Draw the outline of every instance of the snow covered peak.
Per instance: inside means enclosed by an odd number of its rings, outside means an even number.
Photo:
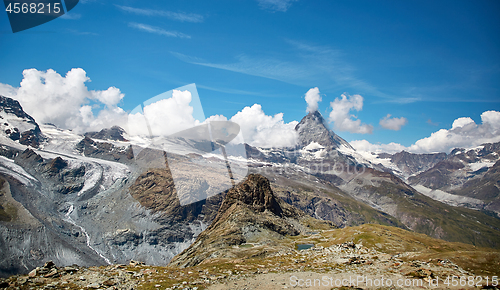
[[[349,148],[354,150],[350,144],[330,130],[327,125],[325,120],[319,111],[314,111],[306,115],[295,128],[298,134],[299,138],[299,143],[302,147],[310,145],[313,142],[330,149],[336,149],[342,146]]]
[[[6,97],[0,95],[0,137],[8,138],[14,141],[18,141],[20,144],[33,146],[34,147],[38,147],[40,142],[43,138],[43,136],[38,125],[33,118],[24,111],[18,101],[10,98]]]

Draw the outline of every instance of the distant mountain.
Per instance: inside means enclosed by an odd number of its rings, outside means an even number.
[[[498,164],[500,160],[500,142],[484,144],[473,149],[455,149],[443,160],[437,163],[427,170],[409,178],[408,180],[411,185],[420,190],[427,190],[428,194],[439,200],[452,204],[459,204],[467,207],[486,210],[493,211],[500,216],[500,175],[498,172]]]
[[[36,148],[44,138],[36,121],[29,115],[25,113],[18,101],[10,98],[6,97],[0,95],[0,133],[14,141],[16,141],[23,145],[28,145]]]
[[[410,153],[406,151],[402,151],[397,153],[392,154],[384,153],[379,154],[377,158],[387,159],[398,168],[400,173],[402,173],[402,176],[411,176],[427,170],[433,167],[434,165],[443,160],[447,158],[447,154],[445,153],[420,154]]]
[[[127,134],[126,133],[124,129],[118,126],[114,126],[110,128],[105,128],[98,132],[88,132],[83,135],[87,137],[94,139],[120,141],[124,142],[129,141],[123,137]]]

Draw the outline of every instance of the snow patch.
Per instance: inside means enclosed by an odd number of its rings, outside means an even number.
[[[489,167],[491,167],[496,163],[494,162],[483,160],[479,161],[478,162],[469,164],[469,167],[472,172],[473,170],[473,172],[485,167],[491,168]]]
[[[302,149],[309,151],[313,151],[318,149],[322,149],[325,148],[325,147],[314,141],[313,141],[308,145],[306,146]]]
[[[479,209],[485,204],[481,200],[469,197],[456,195],[440,190],[434,190],[426,187],[422,185],[417,185],[412,187],[422,194],[427,196],[433,199],[444,203],[449,205],[465,207]]]
[[[31,185],[32,183],[37,181],[37,179],[32,176],[25,171],[22,167],[14,163],[14,160],[9,159],[3,156],[0,156],[0,172],[7,174],[13,177],[18,180],[25,185]]]

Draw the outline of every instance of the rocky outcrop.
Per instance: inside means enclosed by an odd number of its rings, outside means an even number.
[[[333,224],[314,219],[292,206],[275,197],[272,191],[268,180],[261,175],[251,174],[246,180],[234,188],[230,189],[222,203],[215,219],[209,227],[199,235],[195,242],[187,249],[172,259],[169,265],[180,267],[194,266],[210,259],[234,257],[234,253],[227,249],[245,243],[262,243],[270,245],[288,236],[293,236],[310,231],[310,227],[316,226],[324,228],[333,228]],[[273,251],[271,246],[266,253]]]
[[[253,174],[255,175],[249,175],[246,181],[228,192],[220,208],[220,212],[226,212],[233,204],[242,203],[247,206],[252,210],[256,212],[260,212],[269,211],[279,217],[282,217],[283,211],[278,202],[271,189],[269,180],[262,176]]]

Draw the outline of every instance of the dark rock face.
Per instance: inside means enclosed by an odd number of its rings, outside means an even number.
[[[497,214],[500,213],[500,159],[490,168],[483,174],[481,174],[477,177],[469,180],[460,188],[451,191],[451,193],[459,195],[471,197],[480,199],[486,202],[487,204],[485,208],[488,210],[496,212]]]
[[[348,148],[352,148],[349,143],[348,143],[332,131],[328,129],[326,122],[322,116],[318,111],[313,112],[305,116],[295,128],[298,133],[299,137],[299,143],[301,146],[305,146],[309,145],[312,141],[319,143],[319,144],[328,148],[337,148],[342,145]]]
[[[263,176],[255,174],[250,174],[246,181],[228,192],[220,210],[223,211],[227,210],[233,204],[238,201],[242,202],[250,207],[257,212],[261,212],[268,210],[281,217],[283,212],[271,189],[269,181]]]
[[[67,161],[60,157],[52,159],[45,160],[38,154],[31,149],[29,147],[15,158],[15,163],[20,165],[24,168],[28,168],[28,171],[34,175],[38,175],[39,179],[45,182],[51,182],[55,184],[47,190],[64,195],[78,192],[83,188],[84,184],[85,167],[81,166],[76,168],[68,168],[68,161]]]
[[[42,157],[33,151],[32,149],[28,148],[19,155],[19,158],[25,160],[29,162],[33,162],[40,163],[44,161]]]
[[[11,115],[17,117],[16,123],[11,124],[9,119],[3,120],[4,118],[0,116],[0,128],[5,127],[4,132],[6,136],[15,141],[19,141],[19,143],[24,145],[31,146],[37,148],[40,144],[45,138],[41,132],[38,125],[33,118],[24,111],[18,101],[10,98],[6,97],[0,95],[0,111],[7,115]],[[24,122],[27,127],[30,127],[30,129],[24,130],[17,127],[19,122]]]
[[[75,149],[86,156],[99,158],[101,159],[113,161],[125,161],[125,162],[134,158],[134,155],[131,146],[124,148],[117,147],[112,144],[104,142],[98,142],[88,137],[84,137],[76,146],[75,144]]]
[[[25,113],[18,101],[11,98],[5,97],[0,95],[0,110],[4,111],[5,113],[12,114],[18,117],[19,118],[26,119],[34,124],[36,123],[34,119],[29,115]]]
[[[68,166],[68,162],[64,160],[60,157],[59,156],[55,158],[47,165],[47,170],[50,176],[51,175],[55,175],[57,174],[63,169],[67,166]]]
[[[125,134],[125,130],[122,128],[118,126],[112,126],[114,127],[102,129],[101,131],[97,132],[88,132],[83,135],[87,137],[95,139],[105,140],[122,141],[126,142],[127,140],[122,136]]]
[[[205,222],[211,222],[215,216],[223,198],[220,194],[201,201],[181,206],[170,170],[167,168],[157,168],[147,170],[137,178],[133,185],[130,186],[129,191],[133,198],[137,200],[141,205],[155,213],[161,214],[158,220],[163,224],[167,224],[172,225],[176,223],[191,222],[199,218],[202,214]]]

